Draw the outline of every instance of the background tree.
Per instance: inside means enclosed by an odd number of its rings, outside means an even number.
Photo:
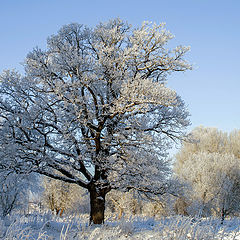
[[[239,210],[240,190],[240,170],[239,165],[240,161],[236,147],[239,143],[240,139],[235,139],[240,136],[239,132],[235,131],[229,134],[221,132],[215,128],[208,128],[200,127],[193,130],[191,134],[191,142],[185,142],[180,152],[176,156],[176,160],[175,171],[179,177],[185,181],[190,183],[193,189],[193,193],[190,193],[193,198],[201,200],[203,204],[203,208],[207,206],[224,220],[225,216],[235,212]]]
[[[166,196],[160,198],[156,196],[155,197],[150,199],[145,197],[141,194],[139,194],[139,192],[132,190],[128,192],[123,193],[123,192],[115,190],[114,190],[107,194],[106,200],[107,204],[107,208],[110,212],[115,214],[118,219],[120,219],[125,216],[139,215],[153,217],[158,216],[156,215],[161,216],[169,214],[170,201],[166,197]]]
[[[64,182],[46,177],[43,178],[42,187],[43,185],[42,202],[43,204],[45,209],[49,209],[50,210],[54,213],[61,216],[64,214],[79,213],[89,213],[89,196],[88,196],[86,191],[85,191],[77,185]]]
[[[168,41],[173,38],[172,34],[165,29],[163,24],[157,25],[144,22],[141,27],[134,29],[128,24],[117,18],[106,23],[101,23],[92,30],[79,24],[71,24],[62,27],[57,34],[48,38],[47,50],[35,49],[29,53],[25,61],[26,74],[22,76],[12,71],[6,71],[1,75],[0,96],[0,117],[5,121],[0,136],[2,143],[15,148],[14,154],[4,151],[6,155],[11,154],[12,165],[18,171],[33,171],[60,180],[70,183],[74,183],[88,190],[90,194],[90,222],[98,224],[104,222],[105,196],[112,189],[120,189],[125,192],[134,189],[147,193],[160,194],[166,193],[168,184],[169,164],[166,159],[167,151],[172,141],[183,137],[185,127],[189,125],[188,116],[184,103],[177,94],[166,86],[166,77],[173,72],[182,72],[192,68],[183,58],[189,47],[179,46],[172,50],[165,47]]]
[[[111,212],[116,214],[117,218],[120,219],[125,215],[127,214],[134,215],[138,213],[139,215],[142,211],[142,203],[135,192],[132,190],[128,192],[124,193],[121,192],[116,190],[114,190],[109,193],[108,194],[106,199],[107,201],[107,206],[111,211]]]
[[[17,175],[18,174],[12,174],[8,175],[1,173],[0,180],[0,186],[1,184],[0,193],[0,215],[4,217],[8,215],[13,211],[17,209],[19,210],[20,209],[24,207],[24,203],[27,199],[26,195],[28,194],[27,190],[29,189],[25,188],[24,189],[24,185],[22,177]]]
[[[21,210],[27,207],[28,201],[28,192],[31,187],[33,176],[29,176],[26,174],[22,174],[15,170],[15,166],[18,166],[16,162],[11,160],[12,158],[6,157],[6,155],[11,156],[15,149],[10,147],[13,145],[8,144],[8,139],[6,138],[1,142],[0,147],[0,216],[4,217],[10,214],[16,210]],[[3,121],[0,121],[0,130],[3,125]]]
[[[4,217],[11,214],[13,212],[20,211],[24,210],[24,213],[27,208],[28,204],[28,196],[30,189],[32,189],[33,176],[28,176],[24,174],[20,174],[15,172],[5,170],[7,171],[0,170],[0,216]]]

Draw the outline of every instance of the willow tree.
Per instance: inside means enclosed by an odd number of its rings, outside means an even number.
[[[192,68],[183,57],[190,48],[179,46],[171,50],[166,48],[168,41],[173,38],[172,34],[166,30],[163,24],[158,25],[145,22],[141,27],[134,29],[128,24],[117,18],[106,23],[102,23],[91,29],[75,23],[62,27],[57,34],[48,38],[46,51],[36,48],[27,55],[25,62],[25,75],[21,76],[13,71],[5,71],[1,76],[0,94],[0,115],[2,120],[1,137],[3,159],[8,159],[6,165],[6,160],[2,161],[2,168],[10,166],[19,172],[34,171],[52,178],[76,184],[88,190],[90,194],[90,222],[97,224],[104,223],[105,196],[112,189],[119,189],[123,191],[134,189],[149,194],[162,194],[167,191],[169,174],[169,164],[166,158],[166,151],[172,140],[181,138],[184,134],[184,128],[189,124],[188,113],[182,100],[175,92],[166,86],[166,80],[168,75],[174,72],[182,72]]]

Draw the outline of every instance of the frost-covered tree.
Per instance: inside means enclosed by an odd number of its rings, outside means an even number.
[[[109,193],[108,193],[106,198],[107,208],[111,213],[114,213],[117,218],[120,219],[125,216],[130,216],[140,214],[143,216],[154,217],[158,215],[158,216],[167,215],[169,212],[168,206],[169,208],[170,202],[168,196],[165,195],[160,197],[156,196],[155,197],[150,199],[145,197],[141,194],[140,193],[133,190],[124,193],[120,191],[114,190]]]
[[[12,213],[12,211],[26,207],[27,203],[27,198],[29,183],[28,185],[26,176],[21,175],[14,173],[4,172],[0,172],[0,216],[4,217]]]
[[[178,174],[178,170],[182,169],[182,165],[188,158],[188,156],[198,152],[220,153],[229,153],[231,152],[230,141],[229,141],[227,133],[220,131],[216,128],[207,127],[199,126],[192,130],[188,137],[188,141],[183,142],[183,146],[180,151],[176,156],[175,170]]]
[[[30,184],[28,177],[24,174],[18,174],[20,173],[15,171],[12,167],[12,162],[10,158],[6,157],[6,153],[10,155],[14,149],[13,147],[12,150],[4,140],[4,142],[0,141],[0,198],[0,216],[5,217],[13,211],[17,209],[24,208],[27,204],[27,197],[28,191]],[[3,125],[3,119],[0,123],[0,132]]]
[[[109,193],[108,194],[106,199],[108,208],[110,209],[113,214],[115,212],[118,219],[122,218],[125,214],[136,215],[134,214],[141,213],[142,204],[134,190],[124,193],[120,191],[119,191],[114,190]]]
[[[17,171],[33,171],[60,180],[70,183],[74,183],[88,190],[90,194],[90,222],[97,224],[104,222],[105,196],[112,189],[120,189],[125,192],[134,189],[147,193],[160,194],[166,193],[168,187],[169,165],[166,152],[172,141],[183,137],[185,127],[189,125],[188,113],[182,100],[175,92],[166,86],[166,80],[168,75],[175,72],[183,72],[192,68],[183,57],[190,47],[179,46],[169,51],[166,45],[173,35],[165,29],[163,24],[158,25],[145,22],[140,27],[133,29],[129,24],[118,19],[114,19],[90,29],[79,24],[71,24],[62,27],[57,34],[48,38],[46,51],[37,48],[28,54],[25,63],[25,75],[21,76],[13,71],[5,71],[0,77],[0,117],[5,120],[0,135],[0,141],[6,145],[4,152],[11,161],[10,165]],[[6,151],[9,147],[15,151]]]
[[[239,136],[239,132],[235,131],[229,134],[221,132],[215,128],[211,128],[197,127],[191,134],[191,142],[186,142],[180,152],[176,156],[175,172],[176,172],[179,178],[191,184],[193,189],[192,197],[202,201],[202,205],[206,207],[207,206],[224,220],[225,216],[235,212],[239,210],[240,192],[240,168],[239,166],[240,160],[237,153],[236,148],[240,141],[239,137],[237,142],[237,136]]]
[[[62,216],[63,212],[65,212],[67,208],[69,208],[71,197],[70,185],[66,183],[61,181],[44,178],[43,183],[44,190],[43,195],[43,202],[45,207],[50,210],[57,215],[58,215]]]
[[[45,208],[50,210],[57,215],[62,216],[63,212],[64,214],[79,213],[89,213],[89,202],[88,197],[86,191],[81,188],[77,185],[72,184],[61,181],[46,177],[44,177],[42,182],[43,190],[44,188],[42,195],[42,202]]]

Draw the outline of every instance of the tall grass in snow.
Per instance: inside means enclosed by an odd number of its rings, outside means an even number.
[[[134,239],[145,240],[151,239],[172,240],[240,240],[240,233],[239,228],[240,222],[240,218],[229,219],[222,225],[220,220],[216,219],[192,219],[190,218],[177,216],[173,217],[167,217],[157,220],[153,218],[141,217],[133,217],[122,219],[118,221],[114,221],[110,219],[103,225],[88,226],[88,220],[85,215],[65,218],[56,217],[49,214],[43,215],[20,216],[10,217],[0,221],[0,238],[8,240],[26,240],[24,239],[33,240],[33,239],[40,240],[53,239],[68,240],[72,239],[81,240],[96,240],[101,239],[108,240]]]

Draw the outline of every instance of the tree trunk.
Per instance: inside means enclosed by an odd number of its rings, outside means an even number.
[[[221,224],[223,224],[226,214],[226,212],[224,208],[224,206],[221,211]]]
[[[90,225],[93,224],[104,224],[104,220],[105,202],[105,198],[106,192],[103,190],[94,188],[90,190]]]

